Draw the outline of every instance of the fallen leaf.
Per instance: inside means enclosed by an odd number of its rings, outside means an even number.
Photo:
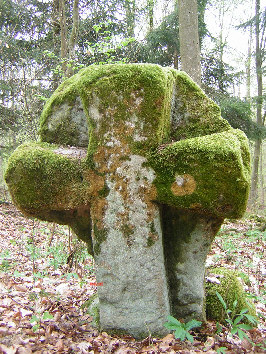
[[[15,284],[14,286],[15,290],[19,291],[20,292],[27,292],[29,289],[26,287],[20,284]]]
[[[16,354],[31,354],[32,352],[31,348],[29,347],[20,347],[18,348],[17,349]]]
[[[215,343],[215,341],[213,337],[207,337],[207,339],[204,344],[204,351],[208,351],[208,350],[212,349]]]
[[[175,339],[175,338],[173,334],[169,334],[167,335],[162,339],[162,343],[170,345],[168,344],[172,343]]]
[[[15,346],[8,347],[2,344],[0,346],[0,353],[3,354],[15,354],[17,349]]]
[[[55,346],[56,348],[59,352],[64,350],[64,343],[62,339],[59,339]]]

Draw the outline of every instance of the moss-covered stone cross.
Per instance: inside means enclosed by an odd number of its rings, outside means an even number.
[[[163,325],[168,314],[187,320],[193,318],[204,320],[204,277],[205,261],[210,245],[224,218],[239,218],[245,210],[249,187],[249,151],[247,139],[242,132],[231,128],[227,122],[221,118],[219,109],[186,74],[173,69],[147,64],[91,66],[82,70],[78,74],[63,82],[47,102],[41,117],[41,143],[28,143],[21,146],[11,156],[6,173],[6,180],[15,204],[26,214],[44,220],[70,225],[79,237],[86,242],[95,259],[97,282],[104,284],[98,288],[100,324],[103,330],[122,330],[138,337],[153,334],[163,335],[166,330]]]

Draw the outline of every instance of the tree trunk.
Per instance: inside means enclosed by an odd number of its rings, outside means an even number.
[[[62,67],[63,75],[66,76],[67,68],[67,54],[68,50],[67,45],[67,28],[66,23],[65,4],[65,0],[59,0],[59,9],[60,23],[60,27],[61,33],[60,31],[61,39],[61,47],[60,54],[62,62]]]
[[[154,26],[154,0],[148,0],[148,4],[147,2],[148,7],[148,11],[149,25],[149,29],[150,31],[153,30]]]
[[[248,44],[248,54],[246,64],[246,98],[250,103],[251,97],[251,61],[252,55],[251,51],[252,35],[252,27],[250,27],[250,34]]]
[[[262,105],[263,101],[262,94],[262,56],[260,42],[260,0],[256,0],[255,6],[256,18],[255,32],[256,40],[256,66],[257,88],[257,105],[256,110],[257,124],[262,127]],[[257,203],[258,195],[258,186],[259,164],[261,148],[262,141],[260,136],[256,138],[255,144],[254,157],[252,177],[251,186],[251,196],[250,196],[252,207]]]
[[[174,51],[174,67],[177,71],[179,69],[178,60],[178,52],[176,48]]]
[[[68,77],[72,76],[74,72],[73,70],[72,61],[74,60],[75,56],[75,48],[77,40],[79,27],[79,0],[74,0],[73,7],[73,24],[71,33],[69,41],[69,54],[70,64],[72,64],[68,66],[66,76]]]
[[[181,65],[181,69],[187,73],[197,84],[201,85],[201,75],[200,54],[200,50],[198,28],[198,17],[197,0],[178,0],[179,18],[179,31],[180,45]]]
[[[262,208],[265,204],[264,189],[264,181],[263,164],[263,152],[264,148],[262,143],[261,149],[260,164],[260,176],[261,192],[261,202],[260,204]]]
[[[52,9],[52,20],[53,38],[53,42],[54,52],[56,56],[59,56],[60,54],[60,35],[61,31],[60,26],[60,15],[59,4],[59,0],[53,0]]]
[[[135,0],[125,0],[126,19],[127,25],[128,36],[130,37],[134,37],[135,21],[136,11],[136,7]]]

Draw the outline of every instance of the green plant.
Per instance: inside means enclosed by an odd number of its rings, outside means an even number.
[[[29,238],[28,242],[29,242],[26,246],[26,249],[28,253],[29,253],[32,260],[34,261],[41,257],[41,254],[40,249],[35,246],[35,244],[30,242],[31,240]]]
[[[260,230],[256,230],[256,229],[254,230],[250,230],[246,232],[246,236],[248,236],[247,242],[248,241],[249,242],[261,241],[265,240],[266,236],[266,232],[261,232]]]
[[[50,246],[47,252],[47,256],[49,257],[49,266],[53,266],[54,270],[57,270],[61,265],[66,264],[68,254],[66,248],[65,243],[61,242],[51,247]]]
[[[45,312],[44,312],[42,316],[33,315],[30,321],[30,323],[35,323],[32,328],[32,329],[35,333],[40,327],[42,321],[50,319],[53,319],[53,316],[47,311]]]
[[[254,328],[249,324],[244,323],[242,322],[246,319],[255,326],[256,326],[257,322],[256,318],[253,316],[247,313],[249,309],[242,309],[239,314],[234,314],[236,311],[237,304],[237,300],[234,301],[232,310],[228,308],[222,296],[216,291],[216,294],[223,307],[227,317],[225,320],[228,324],[229,330],[232,335],[236,335],[242,340],[243,340],[245,336],[249,341],[249,337],[247,335],[243,330],[249,330]],[[218,323],[217,328],[219,325]]]
[[[6,272],[10,271],[11,267],[16,265],[16,262],[13,262],[10,260],[11,256],[9,250],[6,250],[0,253],[0,261],[1,259],[0,267],[0,271]]]
[[[188,339],[192,344],[194,340],[193,337],[189,332],[192,329],[201,326],[202,322],[195,320],[194,319],[186,323],[183,323],[171,316],[167,316],[168,321],[164,325],[167,329],[175,331],[174,334],[176,339],[180,339],[182,341],[186,339]]]
[[[10,262],[8,260],[4,259],[3,259],[0,266],[0,270],[5,271],[3,272],[8,272],[10,270],[11,266]]]
[[[13,275],[15,278],[19,278],[24,276],[24,273],[18,272],[16,269],[13,274]]]

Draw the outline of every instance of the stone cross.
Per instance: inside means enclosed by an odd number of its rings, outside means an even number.
[[[212,241],[224,218],[239,218],[245,210],[248,195],[250,170],[248,141],[241,131],[232,129],[220,115],[220,110],[185,73],[151,64],[129,64],[125,65],[92,65],[62,83],[47,102],[42,113],[40,127],[41,143],[25,143],[17,149],[10,158],[5,178],[15,204],[27,215],[41,219],[69,225],[81,239],[87,242],[89,251],[95,259],[97,281],[103,285],[98,287],[100,319],[100,325],[103,330],[121,330],[139,338],[149,334],[164,335],[167,330],[163,325],[170,314],[180,319],[205,319],[204,298],[204,283],[205,261]]]

